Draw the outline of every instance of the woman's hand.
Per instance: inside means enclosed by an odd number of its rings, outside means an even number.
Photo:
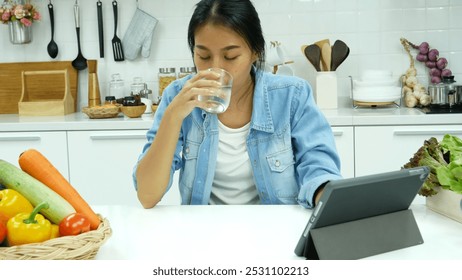
[[[166,113],[172,113],[172,116],[176,116],[181,121],[187,116],[188,116],[195,107],[203,108],[207,107],[205,103],[198,100],[198,95],[207,95],[211,94],[212,90],[220,86],[220,83],[216,81],[220,76],[219,74],[212,71],[204,70],[199,72],[192,78],[186,82],[182,89],[176,97],[171,102],[166,110]]]

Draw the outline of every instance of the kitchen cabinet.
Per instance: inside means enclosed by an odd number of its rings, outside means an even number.
[[[60,131],[56,132],[0,132],[0,158],[19,167],[18,160],[20,154],[27,149],[35,149],[41,152],[57,169],[66,179],[69,179],[69,175],[67,151],[67,139],[66,132]]]
[[[441,125],[437,126],[431,125],[429,126],[385,126],[363,127],[355,127],[355,175],[360,176],[383,172],[398,170],[411,159],[416,151],[423,145],[424,141],[432,137],[437,138],[439,142],[445,134],[452,134],[462,138],[462,125]],[[417,199],[423,201],[424,197],[418,196]]]
[[[337,148],[338,153],[341,161],[341,173],[344,178],[351,178],[355,176],[355,164],[354,159],[355,161],[354,152],[354,132],[353,127],[332,127],[332,129]]]
[[[400,169],[414,154],[423,144],[425,140],[434,137],[440,141],[445,134],[452,134],[462,138],[462,125],[444,125],[432,126],[383,126],[355,127],[355,175],[358,176],[371,174],[375,173],[391,171]]]
[[[132,175],[132,171],[137,160],[146,141],[146,130],[109,130],[105,131],[68,131],[69,160],[70,172],[70,182],[91,205],[126,205],[140,207],[137,197],[136,192],[133,186]],[[160,204],[180,204],[180,197],[177,185],[173,187],[166,195]]]

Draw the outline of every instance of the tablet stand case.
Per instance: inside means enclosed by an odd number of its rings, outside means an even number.
[[[304,255],[307,259],[318,260],[326,259],[335,260],[345,260],[358,259],[420,244],[424,242],[421,235],[413,214],[411,209],[401,211],[358,220],[324,227],[314,229],[310,230],[308,241],[306,242]]]

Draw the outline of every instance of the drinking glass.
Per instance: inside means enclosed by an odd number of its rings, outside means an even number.
[[[210,89],[209,94],[205,95],[199,95],[198,100],[206,103],[206,106],[202,108],[207,112],[217,114],[225,112],[229,105],[230,101],[232,88],[233,78],[231,74],[225,70],[220,68],[211,68],[207,71],[212,71],[220,74],[219,78],[215,79],[222,85],[217,88]]]

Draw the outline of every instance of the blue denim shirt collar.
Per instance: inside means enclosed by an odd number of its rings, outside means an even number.
[[[263,106],[253,106],[253,109],[251,123],[251,129],[259,130],[270,133],[274,133],[274,129],[273,118],[269,106],[268,90],[266,85],[265,76],[257,70],[256,83],[254,91],[254,100],[253,104],[263,104]]]

